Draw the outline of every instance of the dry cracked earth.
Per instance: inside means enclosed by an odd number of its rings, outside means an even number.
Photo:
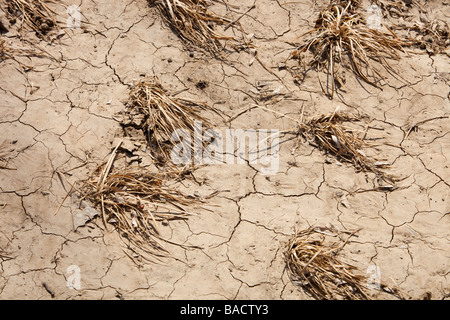
[[[371,266],[378,266],[382,282],[397,288],[409,298],[448,299],[450,290],[450,184],[449,58],[448,51],[437,55],[407,54],[395,65],[408,83],[392,80],[380,90],[360,83],[348,72],[344,93],[332,100],[325,96],[317,80],[317,74],[311,71],[303,83],[295,84],[292,74],[283,66],[294,48],[290,43],[313,26],[318,11],[326,6],[326,1],[227,1],[229,11],[219,0],[210,10],[236,18],[255,5],[239,22],[252,40],[260,61],[253,59],[252,53],[229,51],[228,61],[217,60],[193,48],[186,48],[177,36],[164,24],[158,11],[145,1],[66,0],[52,7],[63,17],[68,17],[66,6],[79,5],[85,23],[52,43],[41,41],[31,33],[27,38],[55,58],[33,57],[19,60],[34,68],[26,72],[12,59],[0,63],[0,140],[9,170],[0,170],[0,299],[312,299],[291,282],[285,269],[284,256],[285,245],[294,232],[313,225],[360,231],[350,239],[343,252],[345,259],[364,273]],[[196,168],[191,177],[182,182],[187,192],[209,200],[187,220],[170,222],[160,226],[163,236],[178,245],[168,246],[171,256],[161,264],[136,265],[127,255],[117,233],[105,230],[99,218],[73,231],[73,208],[69,198],[56,213],[72,183],[84,179],[110,155],[113,140],[123,131],[114,115],[123,110],[130,84],[144,75],[158,75],[165,87],[179,96],[205,102],[222,113],[224,119],[210,115],[217,128],[291,130],[303,112],[305,117],[341,110],[363,115],[362,129],[382,143],[376,149],[379,157],[393,165],[386,172],[403,178],[394,190],[379,190],[373,173],[358,172],[352,165],[342,163],[299,138],[286,134],[280,136],[280,167],[277,175],[263,175],[254,165],[207,165]],[[448,2],[427,1],[430,12],[448,21],[450,10]],[[72,266],[78,266],[80,286],[74,289],[67,285],[73,274]],[[396,299],[388,293],[373,290],[369,293],[376,299]],[[264,95],[261,84],[277,93],[271,99]],[[11,33],[6,35],[13,41],[18,41]],[[266,108],[251,108],[255,103]]]

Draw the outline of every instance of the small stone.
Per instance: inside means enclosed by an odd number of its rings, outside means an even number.
[[[127,163],[130,164],[133,162],[139,162],[140,158],[139,156],[134,156],[127,158]]]
[[[141,127],[145,121],[145,116],[143,114],[139,114],[135,116],[131,119],[131,124],[136,127]]]
[[[114,138],[112,145],[114,147],[118,145],[121,140],[122,140],[122,142],[120,146],[120,149],[133,153],[137,148],[134,144],[135,143],[128,138]]]

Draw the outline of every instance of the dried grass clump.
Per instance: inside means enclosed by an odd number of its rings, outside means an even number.
[[[58,28],[58,22],[56,19],[56,13],[49,8],[46,3],[57,3],[53,0],[6,0],[8,12],[18,18],[21,22],[20,29],[24,28],[35,31],[38,36],[45,38],[49,31],[54,28]]]
[[[200,111],[209,109],[207,106],[201,103],[173,97],[165,90],[157,77],[146,77],[138,82],[132,87],[123,117],[122,124],[125,126],[133,126],[139,129],[142,129],[145,135],[153,156],[157,163],[163,164],[171,162],[171,153],[175,145],[180,143],[182,139],[177,133],[179,129],[186,130],[192,135],[196,129],[195,124],[196,121],[201,122],[202,127],[206,129],[210,127],[209,121],[200,115]]]
[[[313,146],[330,153],[335,156],[341,161],[353,164],[358,170],[375,173],[380,184],[379,189],[386,190],[390,190],[395,189],[394,185],[399,179],[382,171],[381,168],[389,167],[389,163],[371,158],[364,153],[362,149],[375,146],[366,142],[365,138],[368,126],[364,132],[344,125],[345,122],[356,122],[361,120],[361,117],[338,111],[337,108],[334,113],[325,114],[311,118],[305,121],[303,119],[303,112],[300,120],[294,118],[262,106],[254,105],[250,108],[237,114],[234,118],[251,109],[257,107],[284,117],[297,123],[297,128],[283,131],[283,133],[292,134],[303,137]],[[387,185],[382,183],[387,181]]]
[[[312,144],[336,156],[339,160],[353,164],[357,168],[363,171],[367,171],[375,173],[378,177],[387,182],[393,183],[396,179],[380,170],[380,169],[388,166],[386,162],[379,161],[369,158],[363,151],[363,149],[371,146],[361,137],[358,137],[358,131],[344,125],[343,122],[351,122],[361,120],[357,117],[346,113],[336,112],[335,113],[327,114],[312,118],[305,123],[300,125],[300,134],[306,138]]]
[[[167,170],[163,173],[151,173],[141,168],[121,168],[113,166],[119,144],[111,155],[107,163],[101,166],[79,187],[80,201],[87,200],[96,207],[101,213],[105,227],[113,225],[132,253],[130,257],[134,260],[143,259],[154,262],[157,256],[165,256],[167,251],[162,244],[160,234],[158,230],[158,223],[162,221],[168,221],[176,219],[186,219],[189,214],[186,207],[195,203],[195,199],[186,196],[167,185],[167,181],[173,181],[180,177],[180,173]]]
[[[219,54],[224,47],[219,40],[233,40],[233,38],[225,36],[214,30],[214,25],[227,23],[231,22],[224,17],[221,17],[208,11],[209,1],[201,0],[149,0],[150,4],[156,5],[159,9],[165,21],[170,27],[181,39],[187,43],[203,49],[214,55]]]
[[[360,14],[356,10],[360,4],[356,1],[339,2],[331,5],[321,13],[316,22],[316,27],[303,35],[308,37],[291,56],[302,61],[302,54],[308,51],[312,52],[313,58],[305,64],[320,71],[326,69],[327,77],[327,94],[332,98],[336,89],[336,79],[339,64],[349,69],[358,77],[364,81],[376,87],[380,87],[380,81],[388,78],[382,73],[383,69],[391,75],[398,77],[398,73],[392,68],[388,61],[400,59],[398,52],[402,51],[405,42],[397,38],[393,33],[388,34],[369,28]]]
[[[327,228],[311,228],[297,233],[290,239],[285,255],[286,266],[291,280],[302,288],[316,299],[325,300],[336,300],[347,299],[354,300],[371,300],[365,291],[365,288],[367,279],[363,276],[354,274],[355,267],[340,260],[338,255],[347,242],[342,240],[338,237],[334,237],[335,241],[331,242],[326,236],[326,232],[334,231]]]

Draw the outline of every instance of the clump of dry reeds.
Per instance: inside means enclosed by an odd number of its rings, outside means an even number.
[[[81,196],[80,201],[87,200],[100,212],[105,226],[113,225],[132,253],[130,257],[134,260],[144,259],[153,262],[157,256],[165,256],[167,252],[163,245],[161,240],[168,241],[161,238],[157,223],[178,219],[186,219],[190,213],[186,209],[188,205],[194,204],[196,199],[185,195],[166,184],[181,177],[179,172],[165,170],[161,173],[151,173],[144,169],[138,167],[132,168],[126,168],[114,167],[114,163],[119,145],[118,145],[111,155],[108,161],[97,169],[78,189]]]
[[[54,28],[58,28],[58,22],[56,18],[56,13],[48,7],[46,3],[57,3],[53,0],[6,0],[7,7],[7,11],[19,19],[21,23],[20,28],[24,28],[35,31],[37,35],[43,38],[48,34],[48,32]]]
[[[340,64],[351,70],[354,74],[364,81],[376,87],[380,87],[380,81],[388,78],[382,73],[383,69],[391,75],[398,77],[398,73],[389,65],[389,60],[398,60],[405,42],[396,37],[393,33],[387,34],[369,27],[357,10],[359,3],[351,0],[346,2],[340,1],[331,5],[325,10],[321,12],[314,29],[303,35],[308,37],[292,54],[292,58],[302,59],[302,54],[307,51],[311,51],[314,57],[305,64],[318,70],[326,70],[327,76],[327,93],[332,98],[336,89],[336,77]]]
[[[297,128],[283,131],[283,133],[292,134],[305,138],[311,145],[327,152],[337,157],[341,161],[353,164],[358,170],[375,173],[380,184],[379,188],[383,190],[391,190],[395,188],[393,184],[400,180],[394,176],[387,174],[380,169],[389,167],[389,163],[385,161],[371,158],[362,149],[375,146],[365,141],[368,128],[364,131],[358,130],[344,124],[347,122],[358,122],[362,117],[343,112],[338,112],[337,108],[335,112],[318,116],[312,117],[305,121],[303,116],[303,112],[300,120],[294,118],[262,106],[254,105],[250,108],[245,110],[244,112],[256,107],[269,111],[287,118],[297,123]],[[241,111],[238,115],[243,114]]]
[[[445,51],[450,45],[450,36],[449,27],[448,23],[442,20],[432,20],[434,21],[423,24],[416,24],[412,27],[408,29],[408,33],[416,32],[419,36],[415,37],[417,38],[410,37],[412,45],[421,49],[425,49],[428,54],[433,55],[445,52]]]
[[[371,146],[362,137],[363,132],[358,132],[357,130],[344,125],[345,122],[360,121],[358,117],[350,114],[339,112],[332,113],[314,117],[305,122],[300,124],[299,133],[307,139],[312,144],[336,156],[339,160],[353,164],[357,168],[363,171],[367,171],[375,173],[378,177],[387,182],[392,183],[397,179],[383,172],[380,168],[387,167],[388,163],[369,158],[364,152],[363,149]]]
[[[310,228],[296,233],[289,241],[285,255],[285,261],[289,276],[291,281],[302,288],[316,299],[325,300],[352,299],[350,300],[371,300],[365,291],[367,278],[354,273],[356,268],[348,263],[342,262],[339,257],[339,253],[347,242],[339,238],[339,234],[335,236],[325,236],[329,233],[335,231],[328,228],[314,228]],[[353,234],[349,234],[348,238]],[[330,241],[332,237],[334,241]]]
[[[152,76],[140,80],[132,87],[123,117],[122,124],[125,126],[132,126],[143,130],[152,153],[152,155],[157,162],[162,164],[170,162],[173,147],[182,141],[179,130],[187,130],[192,137],[194,131],[200,129],[196,127],[196,122],[201,122],[202,128],[206,129],[210,127],[210,122],[201,115],[199,111],[209,109],[205,104],[188,100],[173,97],[165,90],[159,80],[156,76]]]
[[[14,258],[9,255],[7,255],[5,251],[3,251],[0,247],[0,257],[1,261],[5,262],[6,261],[14,259]],[[4,204],[3,206],[5,206]]]
[[[159,9],[164,20],[179,37],[188,44],[201,48],[216,56],[224,47],[219,40],[233,40],[233,38],[221,34],[213,28],[218,25],[230,22],[227,18],[219,16],[208,11],[208,2],[204,0],[149,0],[150,4],[156,5]]]

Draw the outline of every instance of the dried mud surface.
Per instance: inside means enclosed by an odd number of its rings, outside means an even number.
[[[409,84],[392,81],[380,90],[359,83],[348,73],[344,98],[329,100],[323,93],[313,72],[297,86],[288,70],[278,67],[284,63],[293,47],[288,43],[313,26],[318,11],[326,2],[257,0],[252,10],[240,20],[244,30],[254,34],[253,41],[261,61],[271,72],[245,52],[232,52],[228,64],[195,50],[193,56],[163,22],[157,10],[149,7],[146,1],[64,0],[65,5],[78,5],[89,24],[50,44],[30,35],[31,39],[57,60],[36,57],[20,59],[35,68],[26,73],[11,59],[0,63],[0,142],[6,146],[9,170],[0,170],[0,299],[165,299],[312,299],[291,283],[284,267],[283,248],[296,229],[306,229],[312,224],[350,230],[362,229],[346,246],[345,258],[364,272],[371,264],[380,267],[382,281],[415,299],[431,295],[432,299],[448,299],[450,290],[450,200],[450,148],[449,58],[448,51],[431,57],[426,54],[405,56],[396,66]],[[218,127],[248,129],[258,128],[288,130],[296,125],[288,118],[257,108],[233,117],[253,104],[260,104],[294,118],[300,118],[302,107],[306,117],[339,110],[368,115],[368,135],[381,136],[384,144],[377,149],[393,166],[388,172],[404,177],[397,190],[386,192],[374,190],[374,174],[358,172],[350,165],[342,164],[305,142],[282,136],[279,174],[265,177],[251,164],[200,166],[183,184],[188,193],[207,198],[206,210],[199,209],[188,221],[171,221],[160,228],[165,237],[184,246],[168,246],[172,257],[165,260],[166,264],[146,264],[139,268],[127,257],[117,233],[104,231],[100,218],[73,232],[70,200],[55,214],[71,183],[84,178],[110,155],[113,139],[121,134],[121,127],[114,115],[123,110],[130,83],[142,75],[158,75],[168,90],[174,92],[185,89],[179,96],[202,101],[222,111],[229,124],[211,115]],[[258,82],[268,82],[273,89],[282,86],[280,99],[262,100],[256,95]],[[74,265],[81,269],[81,289],[67,288],[68,267]],[[430,1],[430,11],[448,21],[450,14],[449,2]],[[226,1],[236,7],[233,18],[253,6],[253,1]],[[370,294],[376,299],[393,299],[392,295],[373,290]],[[211,8],[217,12],[227,13],[220,1]],[[66,16],[65,7],[57,6],[55,10]],[[196,86],[200,81],[206,82],[207,86]],[[406,137],[410,127],[418,126]]]

